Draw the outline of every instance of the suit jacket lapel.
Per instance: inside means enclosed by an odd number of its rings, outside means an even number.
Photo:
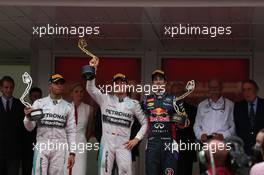
[[[0,109],[1,111],[5,111],[5,109],[2,101],[2,97],[0,97]]]
[[[258,98],[257,103],[256,115],[255,116],[257,117],[262,115],[261,112],[261,110],[262,102],[260,98]]]
[[[12,99],[12,105],[10,109],[12,110],[10,111],[14,111],[16,106],[16,101],[14,97]]]
[[[244,109],[244,114],[246,117],[246,118],[248,121],[249,123],[250,119],[249,116],[248,103],[247,101],[244,101],[243,107]]]
[[[247,101],[245,101],[245,110],[248,117],[249,115],[249,105]]]

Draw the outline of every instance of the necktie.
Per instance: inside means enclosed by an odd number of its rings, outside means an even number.
[[[250,107],[249,116],[252,128],[253,126],[254,128],[255,122],[255,114],[254,107],[254,103],[250,103]]]
[[[74,105],[75,111],[75,120],[77,126],[78,120],[78,109],[77,105]]]
[[[10,108],[10,101],[8,99],[6,102],[6,112],[10,112],[11,111]]]

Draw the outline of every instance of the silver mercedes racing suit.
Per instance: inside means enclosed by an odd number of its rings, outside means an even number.
[[[35,175],[62,175],[64,172],[64,167],[66,156],[68,150],[73,153],[75,152],[74,148],[75,144],[75,140],[76,128],[74,114],[74,107],[69,103],[62,99],[57,100],[55,101],[49,96],[35,101],[32,107],[34,109],[42,109],[45,117],[37,122],[31,121],[26,117],[24,119],[24,124],[27,130],[32,131],[37,125],[37,142],[34,148],[34,154],[32,174]]]
[[[148,126],[147,121],[139,103],[137,100],[133,100],[126,96],[121,102],[116,95],[102,94],[101,92],[95,85],[95,80],[90,80],[92,81],[87,81],[87,91],[91,96],[99,105],[101,109],[102,131],[102,137],[100,145],[100,149],[99,153],[98,162],[99,167],[98,170],[99,175],[111,175],[114,161],[115,159],[117,163],[119,175],[132,175],[132,162],[131,151],[125,148],[124,142],[129,141],[130,137],[131,128],[134,121],[134,117],[138,117],[137,118],[141,125],[140,129],[136,136],[140,140],[144,137]]]

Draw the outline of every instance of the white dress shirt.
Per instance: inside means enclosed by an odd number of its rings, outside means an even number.
[[[13,97],[9,98],[10,99],[7,99],[2,96],[1,99],[5,110],[6,110],[6,106],[7,100],[9,100],[9,109],[11,110],[12,107]]]
[[[235,127],[233,119],[233,115],[234,103],[228,99],[223,97],[222,97],[216,102],[214,102],[210,99],[206,99],[199,104],[195,122],[194,127],[193,127],[195,135],[198,140],[200,140],[202,134],[212,135],[214,133],[223,134],[224,138],[231,136],[235,134]]]

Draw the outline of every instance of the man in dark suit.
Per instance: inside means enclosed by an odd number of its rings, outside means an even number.
[[[0,99],[0,115],[1,119],[0,126],[0,175],[18,175],[22,149],[21,150],[23,137],[25,131],[23,125],[24,111],[24,105],[17,99],[13,97],[13,92],[15,84],[13,79],[9,76],[4,76],[0,81],[0,87],[2,95]]]
[[[257,134],[263,127],[264,129],[264,99],[261,98],[257,96],[257,95],[259,88],[257,84],[254,80],[247,80],[242,83],[242,91],[244,99],[244,100],[239,102],[235,104],[234,111],[234,120],[236,128],[236,132],[239,137],[244,141],[244,146],[245,152],[249,155],[253,154],[252,153],[252,148],[255,144],[256,133]]]
[[[183,102],[183,105],[190,121],[190,123],[189,127],[182,129],[177,129],[177,135],[176,137],[177,143],[185,143],[190,145],[191,143],[195,143],[195,135],[193,130],[193,126],[194,124],[197,111],[197,107],[187,103],[188,102]],[[179,153],[178,168],[177,175],[192,175],[192,168],[193,164],[196,160],[196,151],[194,150],[181,150]],[[184,86],[183,82],[176,82],[172,84],[171,89],[171,94],[177,96],[179,96],[185,93]]]

